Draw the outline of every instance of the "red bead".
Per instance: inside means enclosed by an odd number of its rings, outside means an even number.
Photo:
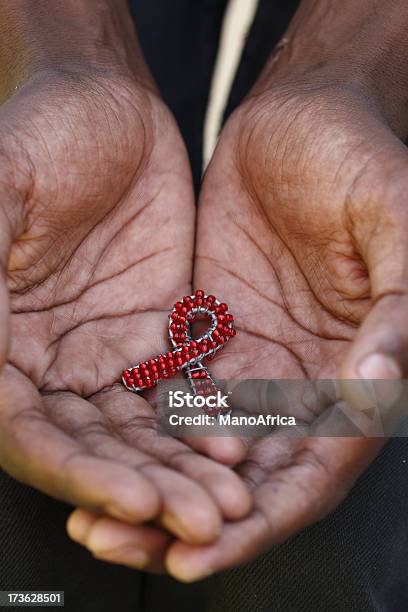
[[[213,359],[217,350],[231,337],[235,336],[236,332],[233,326],[233,315],[227,314],[228,306],[225,302],[217,303],[215,296],[211,294],[206,296],[202,289],[198,289],[193,296],[185,296],[175,304],[173,310],[169,315],[169,327],[172,344],[177,348],[140,364],[123,372],[122,377],[127,387],[136,391],[152,388],[160,378],[168,378],[176,374],[179,370],[192,362],[200,363],[200,359]],[[188,339],[190,335],[190,324],[197,319],[211,319],[211,314],[193,312],[203,306],[217,315],[215,330],[198,341]],[[203,394],[208,394],[217,390],[205,369],[200,370],[196,373],[191,373],[195,380],[195,384],[202,390]],[[214,413],[220,412],[215,409]]]

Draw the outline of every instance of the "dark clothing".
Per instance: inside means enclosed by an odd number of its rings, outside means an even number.
[[[159,87],[164,99],[176,118],[188,149],[197,192],[201,178],[203,134],[204,121],[223,17],[229,0],[132,0],[130,4],[137,26],[138,35],[147,61]]]
[[[65,523],[71,508],[15,482],[0,471],[0,590],[65,590],[65,609],[70,612],[180,612],[184,611],[207,612],[402,612],[408,611],[408,438],[393,439],[359,481],[351,494],[332,515],[283,544],[252,564],[226,572],[194,585],[182,585],[166,577],[156,577],[95,561],[88,552],[71,542],[65,534]],[[203,125],[209,90],[226,0],[133,0],[132,5],[145,55],[165,99],[175,115],[188,146],[197,189],[200,181]],[[227,115],[238,105],[256,79],[266,59],[284,31],[297,4],[297,0],[261,0],[232,89],[227,109]]]
[[[200,185],[202,161],[203,128],[212,75],[216,58],[223,17],[229,0],[132,0],[130,4],[134,15],[139,37],[148,63],[158,84],[164,99],[175,115],[188,148],[197,192]],[[260,0],[255,18],[247,39],[239,67],[231,90],[226,112],[227,117],[241,101],[257,79],[269,55],[281,37],[298,5],[300,0]]]
[[[66,534],[65,524],[71,508],[11,479],[0,470],[0,590],[56,590],[65,591],[65,609],[70,612],[108,612],[116,610],[136,612],[143,609],[141,605],[143,575],[118,566],[113,566],[94,560],[86,550],[74,544]],[[10,610],[21,610],[21,608],[6,608]]]

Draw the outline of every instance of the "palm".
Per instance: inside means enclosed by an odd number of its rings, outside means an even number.
[[[200,209],[196,269],[196,285],[205,284],[211,280],[235,312],[240,333],[217,361],[221,373],[231,377],[245,372],[247,377],[288,378],[334,378],[338,366],[361,321],[370,309],[370,288],[366,264],[359,253],[354,228],[358,221],[367,241],[377,225],[380,205],[386,206],[377,184],[390,173],[389,150],[397,140],[351,98],[339,102],[339,93],[327,93],[325,101],[321,94],[304,96],[303,102],[278,92],[248,103],[227,125],[205,180]],[[331,145],[335,138],[340,142],[335,146]]]
[[[8,279],[12,297],[13,337],[10,359],[19,369],[29,375],[38,388],[47,391],[67,390],[89,396],[116,382],[122,369],[140,357],[147,357],[163,346],[164,313],[179,294],[188,288],[191,266],[193,209],[188,170],[182,146],[170,118],[153,96],[144,98],[125,84],[97,85],[93,92],[92,83],[76,84],[84,89],[80,110],[77,91],[65,94],[61,83],[49,83],[46,101],[42,87],[40,104],[36,102],[35,87],[18,101],[12,101],[16,123],[20,117],[20,130],[15,133],[17,145],[25,146],[27,158],[21,161],[31,168],[32,182],[25,186],[31,197],[25,204],[28,211],[24,235],[13,244]],[[21,127],[22,108],[37,107],[37,114],[28,126],[28,137]],[[176,178],[168,178],[180,167]]]
[[[156,438],[152,408],[144,399],[127,393],[118,383],[122,369],[166,349],[166,313],[177,298],[189,290],[192,258],[194,211],[189,171],[184,149],[171,117],[154,95],[125,80],[71,76],[30,83],[2,108],[2,118],[12,164],[16,191],[24,194],[24,228],[12,247],[8,275],[12,311],[9,361],[1,382],[8,402],[1,407],[3,431],[2,449],[3,463],[13,474],[50,493],[74,503],[100,509],[128,520],[141,520],[161,514],[164,523],[177,532],[172,516],[179,515],[183,537],[212,538],[219,522],[218,510],[204,488],[213,489],[213,484],[196,485],[186,479],[214,469],[223,482],[232,482],[227,470],[195,454],[180,442]],[[225,496],[213,491],[217,500]]]

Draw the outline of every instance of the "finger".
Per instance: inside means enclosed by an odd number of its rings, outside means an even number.
[[[228,431],[225,432],[226,438],[221,433],[219,437],[193,437],[183,438],[183,441],[196,451],[206,455],[211,458],[220,463],[232,466],[238,464],[244,459],[246,452],[246,445],[239,437],[228,437]]]
[[[148,465],[142,466],[143,473],[148,474],[161,492],[164,506],[171,516],[176,513],[181,524],[176,534],[183,539],[190,533],[190,537],[201,538],[217,537],[220,526],[220,515],[228,519],[240,519],[249,512],[252,502],[247,487],[234,471],[227,467],[197,453],[179,440],[169,437],[159,436],[156,430],[155,414],[151,407],[141,399],[118,388],[93,398],[104,415],[111,423],[115,423],[116,430],[120,434],[121,442],[114,440],[108,445],[104,445],[103,452],[113,456],[121,456],[123,460],[135,465],[139,459],[134,453],[141,452],[150,458]],[[154,459],[162,465],[161,470],[157,470]],[[213,514],[216,507],[217,513]]]
[[[155,518],[161,510],[161,500],[158,491],[143,475],[123,464],[92,455],[92,451],[70,437],[49,420],[44,412],[44,407],[41,397],[31,382],[22,373],[7,365],[0,377],[0,465],[15,478],[65,502],[95,510],[128,522],[139,522]]]
[[[122,465],[145,478],[157,490],[161,501],[158,519],[165,527],[177,536],[188,542],[210,542],[217,538],[221,528],[221,516],[220,511],[212,496],[197,481],[197,474],[192,474],[192,479],[181,473],[178,465],[166,466],[166,456],[161,449],[162,445],[176,442],[171,439],[157,439],[157,434],[153,428],[154,420],[151,415],[151,409],[143,399],[120,391],[120,395],[123,399],[122,405],[110,410],[106,404],[107,398],[111,397],[111,392],[100,394],[98,407],[87,401],[71,393],[64,393],[51,395],[44,399],[49,415],[57,426],[71,435],[83,448],[92,449],[93,455],[100,459]],[[177,455],[181,455],[180,464],[184,465],[187,455],[195,456],[192,450],[178,443],[173,450],[175,463]],[[132,408],[132,412],[124,414],[128,403]],[[211,461],[202,457],[202,461]]]
[[[343,499],[358,476],[380,448],[382,440],[322,438],[305,440],[303,452],[297,451],[292,460],[291,464],[272,473],[254,490],[255,502],[254,509],[250,517],[238,522],[226,525],[220,537],[214,544],[205,546],[190,546],[181,542],[176,542],[169,547],[166,556],[166,567],[170,575],[186,583],[201,579],[211,574],[248,561],[325,516],[330,511]]]
[[[237,520],[247,515],[252,507],[252,500],[248,489],[243,481],[238,475],[228,468],[224,466],[214,464],[213,461],[200,456],[188,451],[183,451],[172,457],[172,465],[180,469],[183,463],[182,472],[201,485],[210,495],[220,509],[224,519],[229,520]]]
[[[381,411],[380,416],[384,431],[389,430],[393,420],[393,413],[398,411],[400,395],[406,389],[400,386],[408,371],[407,363],[408,351],[408,295],[387,295],[381,298],[367,317],[358,333],[348,354],[340,369],[339,376],[339,385],[342,396],[354,410],[371,411],[376,405]]]
[[[408,373],[408,294],[401,293],[400,295],[385,295],[374,305],[372,310],[365,320],[341,369],[341,376],[345,379],[361,378],[367,380],[399,380]]]
[[[71,539],[85,547],[97,558],[108,562],[127,566],[134,569],[143,570],[155,573],[164,573],[164,558],[165,552],[172,539],[170,535],[159,529],[149,526],[132,526],[106,516],[102,516],[82,509],[77,509],[70,516],[67,523],[67,532]]]

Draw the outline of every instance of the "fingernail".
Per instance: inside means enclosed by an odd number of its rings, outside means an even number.
[[[191,566],[180,566],[173,569],[168,568],[169,570],[169,574],[175,579],[185,583],[190,583],[205,579],[211,576],[214,572],[213,568],[209,568],[198,570]]]
[[[123,533],[121,530],[116,528],[112,523],[102,518],[90,531],[86,540],[86,546],[94,552],[104,551],[117,549],[129,544],[129,538],[127,532]]]
[[[396,360],[389,355],[380,353],[372,353],[364,358],[360,363],[358,370],[360,378],[367,380],[389,379],[393,379],[393,380],[402,378],[402,372],[400,367]]]
[[[222,523],[211,525],[200,523],[202,529],[198,530],[194,527],[189,529],[179,518],[171,512],[165,511],[160,518],[160,524],[174,535],[178,536],[183,541],[192,544],[200,544],[209,543],[218,538],[221,533]]]
[[[135,515],[131,514],[125,509],[115,503],[107,504],[105,508],[105,513],[110,516],[118,520],[123,521],[127,523],[131,523],[135,522]]]
[[[79,510],[73,513],[69,518],[67,524],[67,531],[70,538],[74,541],[78,543],[83,544],[86,540],[87,536],[96,520],[97,519],[85,511]]]
[[[161,517],[161,522],[164,527],[169,530],[172,534],[180,536],[183,540],[187,541],[191,541],[191,535],[185,527],[175,515],[169,512],[164,512]]]
[[[118,531],[113,527],[107,524],[103,524],[102,520],[89,532],[86,542],[86,546],[92,553],[96,557],[102,559],[116,561],[125,563],[141,569],[150,562],[150,558],[145,550],[133,545],[129,541],[128,534]]]
[[[99,550],[90,549],[94,557],[100,560],[109,561],[127,565],[128,566],[138,569],[143,569],[150,564],[151,560],[150,558],[144,550],[135,548],[130,546],[126,546],[115,549]]]

